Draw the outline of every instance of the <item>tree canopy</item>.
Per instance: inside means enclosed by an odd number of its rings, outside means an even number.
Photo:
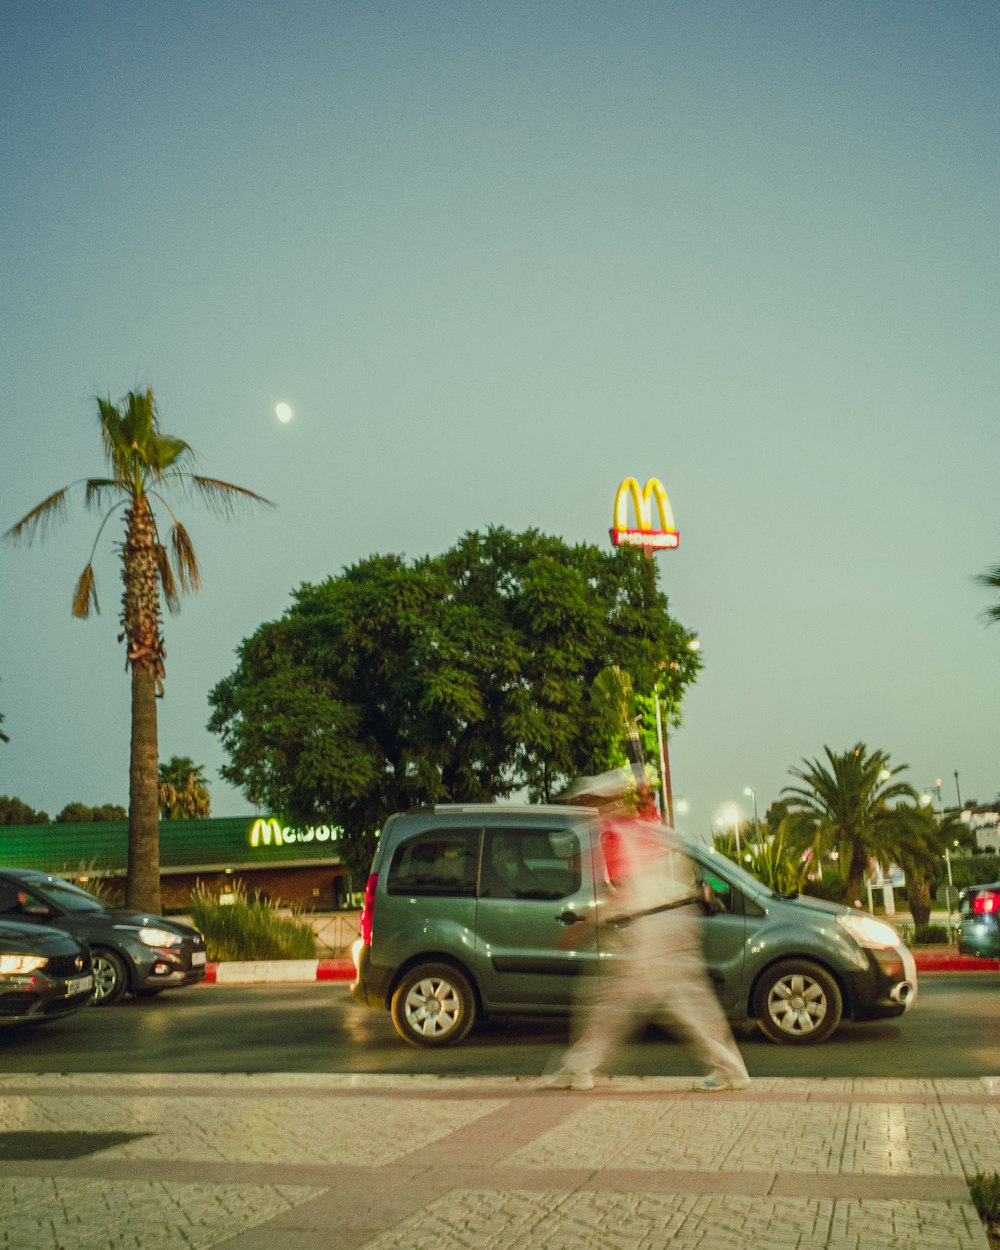
[[[95,807],[78,802],[69,802],[56,816],[55,823],[59,824],[76,823],[97,823],[123,821],[127,819],[127,810],[120,805],[112,804],[105,804]]]
[[[609,553],[590,545],[572,546],[532,529],[519,534],[498,528],[467,534],[444,554],[408,562],[396,555],[375,555],[316,585],[302,584],[282,618],[262,625],[239,647],[237,668],[209,694],[213,713],[208,727],[220,735],[231,761],[220,772],[255,802],[301,822],[329,821],[344,828],[346,855],[360,869],[371,855],[371,838],[391,812],[422,803],[495,800],[524,788],[533,800],[550,800],[573,776],[614,763],[622,728],[612,709],[589,694],[595,677],[610,665],[627,671],[637,692],[652,691],[665,663],[670,664],[678,699],[697,674],[700,660],[686,645],[692,634],[670,616],[666,597],[657,589],[655,562],[626,547]]]
[[[12,826],[49,823],[49,815],[43,811],[36,811],[17,797],[0,795],[0,826]]]
[[[159,764],[159,807],[161,817],[165,819],[191,819],[208,817],[211,812],[211,802],[204,773],[203,766],[194,764],[190,757],[172,756],[167,762]]]
[[[810,845],[817,855],[837,851],[847,885],[847,903],[861,899],[865,872],[871,859],[877,860],[883,868],[900,857],[901,849],[910,845],[916,835],[912,812],[917,803],[917,794],[908,783],[895,779],[907,766],[890,767],[888,754],[879,750],[870,752],[862,741],[840,754],[824,747],[827,763],[803,760],[804,767],[789,770],[802,784],[783,788],[789,814],[788,822],[793,841],[804,847]]]

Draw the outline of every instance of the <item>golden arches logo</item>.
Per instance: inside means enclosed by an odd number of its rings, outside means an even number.
[[[615,500],[611,537],[614,544],[639,546],[649,549],[675,548],[679,546],[679,532],[675,527],[674,515],[665,489],[658,479],[650,478],[642,488],[634,477],[628,477],[619,485]],[[636,525],[633,529],[628,526],[628,505],[631,499],[636,519]],[[655,500],[660,526],[658,530],[653,527],[653,504]]]

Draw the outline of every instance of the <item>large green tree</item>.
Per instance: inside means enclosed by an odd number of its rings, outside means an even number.
[[[282,619],[264,624],[240,646],[237,668],[211,691],[211,729],[220,735],[230,760],[221,773],[254,801],[299,822],[333,822],[345,830],[345,857],[358,870],[370,859],[373,835],[392,811],[440,801],[491,801],[524,787],[533,799],[549,800],[576,774],[605,766],[621,729],[589,694],[596,675],[613,664],[628,673],[637,691],[652,690],[662,662],[678,661],[678,691],[695,678],[699,661],[685,646],[691,634],[669,615],[667,601],[657,588],[654,562],[627,548],[610,554],[592,546],[573,546],[533,530],[518,534],[499,528],[468,534],[443,555],[407,562],[393,555],[374,556],[317,585],[301,585]]]
[[[910,810],[917,802],[917,794],[908,783],[895,779],[907,766],[891,767],[887,753],[878,750],[870,752],[862,742],[839,755],[824,747],[826,762],[803,760],[803,767],[788,770],[803,784],[783,788],[788,810],[788,830],[794,845],[812,848],[818,856],[836,850],[846,883],[848,904],[862,899],[864,876],[870,859],[875,859],[884,867],[898,858],[900,847],[906,845],[910,823]]]
[[[179,594],[199,588],[200,573],[192,541],[161,492],[177,487],[226,516],[242,505],[268,505],[268,501],[248,489],[193,472],[193,451],[187,442],[161,431],[152,391],[129,392],[118,406],[105,399],[96,400],[100,431],[108,472],[106,476],[82,479],[49,495],[8,531],[6,537],[16,542],[44,535],[50,523],[65,518],[70,491],[83,485],[86,506],[105,510],[89,560],[76,585],[72,606],[73,616],[84,618],[99,609],[92,560],[107,521],[118,512],[125,517],[125,541],[120,547],[123,583],[120,642],[124,640],[131,677],[131,730],[128,855],[126,905],[136,911],[160,911],[158,816],[158,757],[156,696],[162,693],[165,672],[161,595],[171,613],[180,609]],[[154,503],[169,515],[169,552],[157,524]]]

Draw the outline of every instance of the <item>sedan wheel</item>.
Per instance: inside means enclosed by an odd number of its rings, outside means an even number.
[[[796,1044],[814,1044],[825,1040],[839,1024],[842,1014],[842,998],[838,985],[829,973],[819,965],[803,960],[789,960],[776,965],[766,973],[759,984],[755,997],[755,1008],[758,1025],[763,1033],[773,1041]]]
[[[109,1006],[119,1002],[128,989],[128,975],[126,965],[119,955],[107,949],[101,948],[93,948],[93,964],[95,987],[93,1002],[94,1006]]]
[[[393,995],[391,1009],[393,1022],[399,1035],[410,1044],[423,1047],[441,1047],[454,1044],[466,1036],[474,1021],[476,1006],[475,996],[466,977],[456,969],[446,965],[426,964],[415,967],[402,978]]]

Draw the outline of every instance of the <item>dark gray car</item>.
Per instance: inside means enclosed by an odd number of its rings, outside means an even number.
[[[559,941],[568,928],[594,915],[607,880],[595,812],[577,808],[489,806],[423,808],[391,817],[382,832],[367,884],[360,937],[355,949],[354,998],[370,1006],[390,1010],[399,1036],[417,1046],[441,1046],[460,1041],[479,1015],[565,1012],[572,1005],[574,977],[611,965],[614,956],[602,947],[600,923],[593,941],[582,944]],[[914,959],[892,928],[867,914],[804,896],[779,896],[709,846],[686,843],[713,902],[704,922],[704,945],[710,974],[725,1011],[733,1021],[752,1019],[774,1041],[800,1044],[824,1041],[843,1019],[862,1020],[899,1016],[913,1005],[917,986]]]
[[[91,955],[86,946],[61,930],[40,929],[35,925],[0,921],[0,1025],[38,1023],[62,1018],[88,1005],[93,997],[94,983]]]
[[[206,973],[205,941],[195,928],[176,919],[109,908],[93,895],[59,877],[30,869],[1,869],[0,874],[0,919],[13,920],[41,928],[62,929],[89,945],[93,955],[96,1005],[108,1006],[117,1002],[128,992],[146,995],[203,981]]]

